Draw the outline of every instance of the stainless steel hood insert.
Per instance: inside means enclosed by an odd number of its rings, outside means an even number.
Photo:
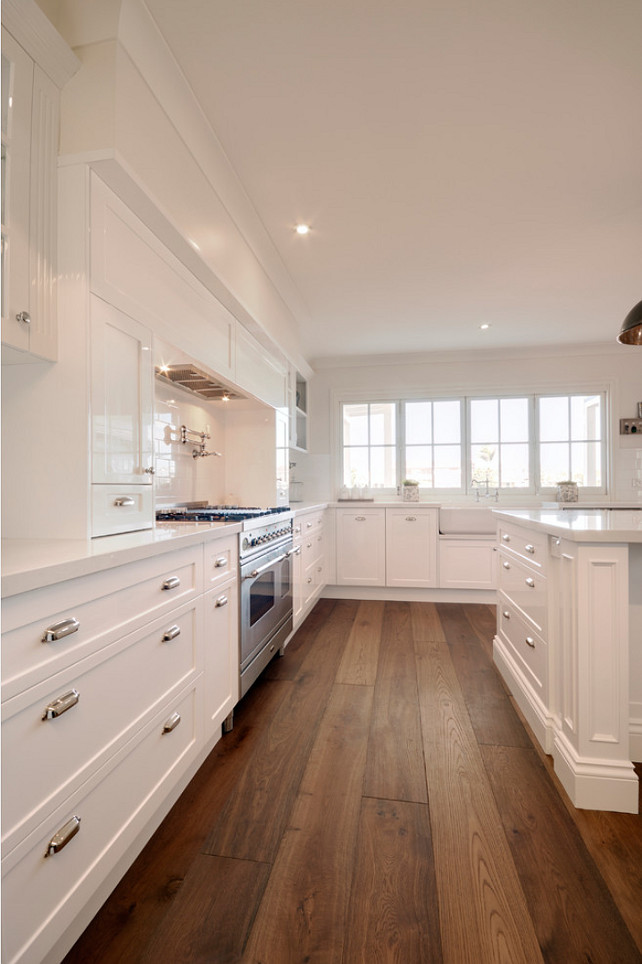
[[[223,399],[240,399],[246,397],[227,387],[192,365],[170,365],[168,366],[157,366],[155,370],[157,377],[179,387],[204,399],[212,400]]]

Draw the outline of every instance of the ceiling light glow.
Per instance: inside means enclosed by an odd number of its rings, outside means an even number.
[[[486,330],[490,328],[491,327],[489,323],[484,323],[479,326],[481,330]]]
[[[295,229],[297,234],[303,236],[309,234],[310,230],[310,226],[301,222],[300,224],[297,224]]]

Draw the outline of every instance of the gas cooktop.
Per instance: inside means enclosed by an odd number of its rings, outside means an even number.
[[[290,511],[289,506],[279,506],[263,508],[220,505],[213,506],[192,504],[188,505],[162,508],[156,511],[156,522],[223,522],[240,521],[262,517],[271,516]]]

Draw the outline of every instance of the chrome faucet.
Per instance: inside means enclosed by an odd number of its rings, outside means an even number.
[[[483,497],[487,499],[494,497],[495,501],[498,502],[499,490],[498,488],[495,489],[494,496],[491,496],[491,493],[489,489],[489,481],[487,476],[486,479],[481,481],[474,478],[471,481],[471,487],[475,486],[476,503],[480,501],[480,491],[478,487],[482,484],[485,484],[485,490]]]

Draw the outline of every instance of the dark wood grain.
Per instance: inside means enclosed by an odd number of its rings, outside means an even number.
[[[525,892],[531,917],[546,960],[552,964],[568,964],[575,961],[601,961],[622,964],[640,964],[640,954],[608,890],[583,842],[580,834],[533,749],[482,747],[483,756],[517,870]]]
[[[304,961],[319,964],[340,964],[343,958],[347,906],[353,869],[356,835],[361,802],[366,742],[372,704],[372,688],[339,684],[334,687],[314,744],[298,796],[246,949],[244,960],[256,964],[272,961],[287,964]]]
[[[394,801],[365,798],[362,803],[353,882],[349,909],[345,960],[357,964],[438,964],[442,961],[438,903],[432,851],[428,806]]]
[[[218,816],[205,844],[204,852],[211,854],[262,861],[273,861],[309,755],[316,728],[326,707],[338,665],[355,621],[355,604],[343,604],[335,607],[335,618],[318,631],[294,680],[278,684],[289,687],[289,698],[281,703],[273,715],[265,720],[263,734],[254,752],[252,766],[245,768],[236,783],[235,793],[229,796]]]
[[[526,902],[504,833],[447,645],[439,641],[416,640],[417,666],[429,798],[433,828],[433,843],[437,884],[439,892],[442,941],[445,959],[451,961],[476,961],[532,964],[542,959]]]
[[[214,964],[233,964],[241,959],[244,946],[271,869],[269,864],[203,855],[199,855],[192,864],[189,875],[172,906],[139,958],[140,964]]]
[[[383,620],[371,618],[377,607],[351,600],[321,600],[284,654],[271,664],[236,708],[234,729],[219,742],[165,820],[65,960],[65,964],[186,964],[190,962],[260,964],[377,962],[483,964],[545,961],[590,964],[642,961],[642,817],[575,810],[540,747],[515,745],[515,734],[524,723],[492,666],[489,636],[494,630],[492,607],[392,602],[383,603]],[[338,683],[339,669],[355,674],[358,683]],[[371,655],[379,649],[373,682]]]
[[[477,741],[483,743],[529,747],[531,743],[530,738],[516,715],[506,689],[492,662],[492,640],[495,629],[493,620],[489,619],[489,606],[466,606],[455,604],[437,604],[437,609]]]
[[[422,743],[413,637],[410,614],[410,603],[387,603],[383,624],[372,720],[369,736],[364,795],[388,799],[427,803],[427,794]]]
[[[373,686],[377,677],[377,664],[379,660],[379,650],[384,604],[378,600],[359,602],[359,609],[350,634],[337,675],[337,683],[352,683],[365,686]]]

